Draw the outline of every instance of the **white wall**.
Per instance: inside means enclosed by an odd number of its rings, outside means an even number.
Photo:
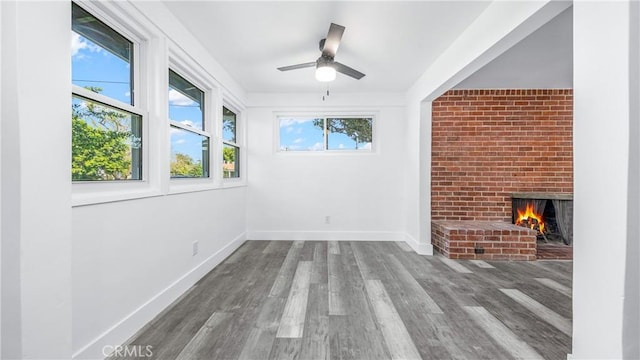
[[[625,296],[623,304],[623,333],[622,344],[624,357],[630,359],[640,359],[640,140],[640,89],[640,2],[630,2],[630,54],[629,58],[630,102],[629,174],[628,207],[629,219],[627,233],[625,283]]]
[[[123,343],[157,314],[244,242],[246,238],[246,186],[237,186],[168,195],[166,191],[158,196],[74,207],[72,211],[73,256],[72,267],[73,293],[73,358],[104,358],[103,347]],[[213,78],[225,97],[242,108],[246,94],[160,2],[136,2],[132,4],[120,3],[128,14],[142,20],[152,28],[154,39],[172,41]],[[198,241],[199,253],[192,256],[193,241]],[[69,24],[64,45],[68,47]],[[160,69],[155,73],[166,74],[166,69]],[[155,59],[161,64],[167,60]]]
[[[568,8],[551,20],[493,60],[481,69],[459,83],[453,88],[458,89],[564,89],[572,88],[573,84],[572,17],[572,9]]]
[[[637,202],[637,175],[640,158],[636,145],[639,140],[637,104],[638,73],[637,52],[638,41],[637,30],[638,13],[634,14],[632,21],[630,2],[575,2],[574,7],[574,168],[575,175],[574,196],[574,274],[573,291],[574,307],[573,358],[637,358],[638,334],[637,326],[638,306],[636,292],[638,288],[637,224],[638,220],[637,205],[628,202]],[[623,338],[623,324],[625,319],[635,324]],[[636,249],[636,253],[627,258],[627,242],[634,242],[630,249]],[[623,342],[636,342],[623,352]],[[625,305],[627,297],[636,301]],[[625,289],[625,277],[629,285]]]
[[[2,173],[1,158],[2,129],[1,131],[2,126],[0,121],[0,204],[2,203]],[[2,26],[0,26],[0,84],[2,84],[2,30]],[[0,260],[2,258],[2,210],[0,205]],[[2,310],[2,266],[0,266],[0,316],[1,318]],[[0,118],[1,120],[2,114],[2,86],[0,86]],[[2,326],[0,326],[0,358],[2,355]],[[0,4],[0,24],[2,21],[2,4]]]
[[[246,187],[183,194],[73,208],[73,341],[76,358],[93,357],[100,354],[103,346],[121,344],[137,330],[244,242]],[[192,256],[192,241],[199,241],[199,255]]]
[[[2,2],[2,9],[2,220],[2,358],[13,359],[69,358],[71,354],[71,234],[70,145],[70,91],[69,4],[62,2]]]
[[[15,2],[1,2],[2,12],[2,45],[3,49],[2,58],[2,99],[1,132],[2,159],[0,163],[2,167],[2,212],[1,241],[2,291],[2,336],[3,352],[0,357],[19,357],[21,353],[20,293],[19,228],[18,218],[19,162],[14,157],[20,154],[14,152],[19,148],[18,135],[18,121],[7,121],[18,117],[16,105],[9,105],[17,103],[17,93],[9,90],[17,84],[16,71],[17,57],[8,57],[7,53],[16,53],[16,13]],[[13,153],[13,157],[7,157],[9,149]]]
[[[250,239],[388,240],[404,240],[403,187],[403,158],[407,152],[404,142],[405,115],[402,96],[398,94],[332,94],[324,104],[321,99],[322,94],[248,94],[248,141],[250,148],[248,155],[249,176],[248,225]],[[376,112],[374,141],[375,150],[371,153],[347,154],[276,152],[277,130],[275,113],[296,114],[302,112],[321,113],[360,112],[368,113]],[[325,216],[331,216],[330,224],[325,224]]]
[[[417,102],[406,107],[407,115],[407,122],[403,136],[407,150],[403,159],[404,181],[404,211],[406,215],[404,220],[405,240],[417,253],[425,255],[433,255],[433,248],[430,241],[430,214],[431,210],[430,201],[431,131],[431,102]]]

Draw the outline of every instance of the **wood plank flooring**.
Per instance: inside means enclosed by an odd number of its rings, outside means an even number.
[[[151,346],[154,360],[252,359],[564,359],[571,350],[572,317],[571,298],[572,261],[511,262],[450,260],[439,256],[419,256],[403,243],[386,242],[248,241],[145,327],[129,341],[128,345]]]

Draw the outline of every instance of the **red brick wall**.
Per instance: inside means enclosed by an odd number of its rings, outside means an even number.
[[[432,103],[432,138],[431,203],[433,220],[490,220],[511,221],[511,192],[540,192],[573,193],[572,106],[572,89],[539,90],[450,90]]]

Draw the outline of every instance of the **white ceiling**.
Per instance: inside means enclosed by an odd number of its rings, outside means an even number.
[[[325,37],[330,23],[334,22],[347,27],[335,59],[364,73],[365,77],[358,81],[339,73],[336,81],[329,83],[329,90],[344,92],[383,92],[406,91],[439,55],[482,13],[491,1],[380,1],[374,2],[352,1],[323,2],[309,1],[298,2],[282,1],[165,1],[168,8],[247,92],[317,92],[326,90],[328,85],[315,81],[313,67],[281,73],[277,67],[313,61],[319,56],[318,41]],[[571,7],[456,86],[456,88],[572,88],[572,9]]]
[[[551,88],[573,88],[573,25],[572,6],[560,14],[475,73],[454,87],[459,89],[518,88],[522,89]]]
[[[232,1],[166,1],[166,6],[194,35],[214,57],[247,92],[314,92],[326,89],[326,85],[315,80],[313,67],[281,73],[277,67],[313,61],[319,57],[318,41],[325,37],[331,22],[345,26],[346,30],[335,59],[366,74],[360,81],[341,74],[329,86],[332,91],[349,92],[383,92],[406,91],[438,56],[481,14],[490,2],[473,0],[469,1],[410,1],[364,2],[360,1],[310,2],[261,1],[257,2]]]

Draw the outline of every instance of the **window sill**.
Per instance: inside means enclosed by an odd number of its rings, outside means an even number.
[[[72,194],[72,207],[88,206],[114,202],[133,200],[160,196],[162,195],[160,190],[156,188],[151,188],[147,187],[143,188],[123,189],[107,191],[102,191],[98,190],[89,192],[82,192],[77,190],[77,188],[83,186],[85,184],[74,184],[72,186],[74,191]]]
[[[241,187],[246,186],[246,181],[243,179],[225,179],[222,181],[213,181],[209,179],[206,180],[202,179],[172,179],[170,183],[169,190],[167,194],[170,195],[194,192],[217,190],[228,188]]]
[[[210,178],[172,178],[169,182],[169,188],[167,194],[169,195],[186,193],[193,192],[206,191],[213,190],[217,188],[216,183]]]
[[[76,207],[97,205],[115,202],[135,200],[154,197],[224,189],[242,187],[247,187],[246,179],[239,179],[225,179],[221,182],[215,182],[209,179],[174,179],[170,180],[168,191],[162,191],[158,188],[150,186],[146,183],[129,184],[123,183],[74,183],[72,186],[73,190],[72,197],[72,207]]]
[[[223,188],[247,187],[247,183],[245,179],[243,178],[224,178],[222,182],[222,188]]]
[[[365,156],[378,155],[379,153],[378,148],[367,150],[333,150],[311,151],[298,151],[292,150],[288,151],[284,150],[275,150],[275,154],[282,156]]]

